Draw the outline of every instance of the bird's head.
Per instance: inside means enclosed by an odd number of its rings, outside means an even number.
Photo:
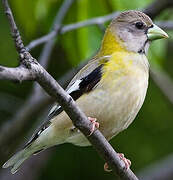
[[[149,16],[139,11],[129,10],[131,11],[127,11],[120,13],[121,14],[114,19],[113,19],[108,29],[109,29],[111,33],[115,35],[120,41],[122,46],[127,50],[133,52],[143,53],[147,53],[148,47],[149,47],[149,43],[154,40],[164,38],[168,38],[168,37],[167,33],[153,23]]]

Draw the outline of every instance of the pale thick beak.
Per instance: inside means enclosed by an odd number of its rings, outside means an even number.
[[[162,29],[157,26],[158,25],[153,24],[153,27],[149,28],[147,34],[149,40],[151,41],[164,38],[168,38],[169,37],[167,33],[162,30]]]

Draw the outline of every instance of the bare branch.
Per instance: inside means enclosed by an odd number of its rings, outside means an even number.
[[[173,30],[173,21],[160,21],[155,23],[157,24],[157,25],[163,29],[168,30]]]
[[[44,36],[35,40],[34,40],[25,47],[30,50],[35,47],[52,39],[58,34],[58,32],[59,30],[61,34],[63,34],[69,31],[70,31],[83,27],[92,25],[103,24],[103,23],[108,21],[111,20],[111,19],[119,14],[119,12],[116,12],[112,13],[108,15],[95,18],[77,23],[66,25],[62,27],[59,29],[55,29],[51,31],[51,32]]]
[[[173,5],[173,1],[171,0],[156,0],[146,8],[145,9],[143,12],[147,14],[152,18],[154,18],[164,10],[168,8],[171,8]]]
[[[101,131],[97,130],[90,136],[87,136],[90,134],[91,128],[91,124],[88,119],[82,111],[76,106],[75,102],[61,87],[53,77],[38,63],[37,62],[27,51],[25,51],[20,55],[21,59],[21,63],[25,68],[30,70],[36,77],[36,80],[50,96],[54,98],[61,105],[72,120],[75,126],[84,134],[99,153],[102,158],[106,161],[117,175],[122,179],[126,179],[137,180],[137,178],[130,169],[126,170],[124,169],[124,165],[120,160],[118,156],[114,150],[105,138],[100,132]],[[7,0],[3,0],[4,2],[4,6],[10,9],[8,6]],[[19,47],[19,51],[21,54],[21,50]],[[11,30],[13,29],[12,27]]]
[[[11,9],[9,8],[8,1],[4,0],[2,0],[3,5],[4,7],[5,13],[7,16],[8,20],[10,24],[11,33],[13,38],[15,42],[16,50],[17,48],[18,53],[24,52],[25,50],[24,45],[21,38],[20,34],[17,28],[16,24],[14,20],[14,17],[13,17]]]
[[[161,90],[162,92],[173,105],[173,84],[171,79],[167,73],[162,70],[157,68],[154,66],[152,66],[150,70],[152,78],[157,85]]]
[[[30,50],[35,47],[50,40],[51,39],[53,39],[58,33],[59,30],[61,34],[65,33],[69,31],[73,31],[72,30],[87,26],[99,24],[103,24],[103,23],[108,21],[112,19],[119,14],[119,12],[115,12],[113,13],[112,13],[108,15],[95,18],[77,23],[72,24],[64,26],[60,28],[60,25],[58,29],[53,29],[51,32],[44,36],[35,40],[34,40],[25,47]]]
[[[106,15],[104,19],[104,16],[102,17],[95,18],[88,20],[77,23],[66,25],[61,28],[60,33],[63,34],[68,32],[74,30],[88,26],[101,24],[105,23],[107,21],[111,20],[114,16],[111,18],[111,15],[109,16],[110,18],[109,20],[107,16]],[[163,21],[159,22],[156,22],[156,24],[157,24],[162,28],[166,29],[171,30],[173,29],[173,22],[171,21]],[[117,14],[118,16],[118,13]],[[101,22],[102,20],[102,23]]]
[[[48,41],[54,38],[58,33],[58,31],[56,30],[52,30],[52,31],[48,33],[48,34],[43,36],[40,38],[34,40],[29,43],[26,47],[27,50],[29,51],[38,46],[39,45],[40,45],[47,42]]]
[[[1,66],[0,67],[0,80],[9,80],[15,82],[17,82],[21,83],[22,81],[31,80],[35,80],[35,75],[30,70],[23,67],[24,66],[15,67],[17,68],[12,68]]]
[[[61,34],[63,34],[70,31],[80,28],[87,26],[102,24],[103,24],[108,21],[112,20],[114,17],[118,16],[120,12],[115,12],[108,15],[104,16],[102,16],[98,17],[87,20],[72,24],[67,25],[62,27],[60,31]]]

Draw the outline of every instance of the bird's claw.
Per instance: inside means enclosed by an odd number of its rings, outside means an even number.
[[[131,161],[128,159],[126,159],[123,153],[118,153],[118,155],[121,161],[122,160],[123,161],[125,165],[125,169],[129,169],[131,165]]]
[[[96,127],[98,130],[99,126],[99,123],[95,121],[97,121],[97,119],[96,118],[88,117],[89,121],[92,123],[91,134],[90,132],[89,137],[94,131]]]
[[[131,165],[131,161],[128,159],[126,159],[123,153],[118,153],[118,155],[121,161],[122,160],[123,161],[125,165],[125,169],[128,170],[129,169]],[[111,172],[112,170],[113,169],[109,169],[109,167],[108,163],[105,163],[104,166],[104,170],[107,172]]]
[[[109,167],[108,163],[105,163],[104,166],[104,171],[109,172],[113,171],[111,170],[113,169],[109,169]]]

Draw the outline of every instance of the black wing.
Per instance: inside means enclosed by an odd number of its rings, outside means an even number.
[[[71,97],[75,100],[77,100],[82,94],[90,92],[98,83],[100,81],[102,74],[102,65],[99,66],[89,74],[81,79],[80,80],[76,80],[67,91]],[[62,112],[63,110],[61,106],[55,105],[50,112],[48,116],[49,118],[49,120],[53,118]]]
[[[101,79],[102,75],[102,66],[104,65],[101,65],[99,66],[86,76],[82,78],[75,81],[67,91],[71,97],[75,100],[77,100],[82,94],[90,92],[90,91],[96,87],[98,83]],[[30,140],[26,145],[25,147],[32,143],[35,139],[37,139],[40,134],[50,125],[50,120],[57,116],[59,114],[63,111],[63,108],[61,106],[57,105],[55,105],[51,110],[46,120],[40,127],[33,135]]]

